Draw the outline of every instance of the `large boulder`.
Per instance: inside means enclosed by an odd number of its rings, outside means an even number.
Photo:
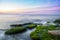
[[[56,36],[60,36],[60,30],[50,30],[52,31],[48,31],[48,33]]]
[[[6,31],[5,34],[10,35],[10,34],[14,34],[21,33],[26,31],[26,28],[22,27],[15,27],[17,28],[12,28]]]

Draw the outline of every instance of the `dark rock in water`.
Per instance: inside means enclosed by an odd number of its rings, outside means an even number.
[[[26,28],[31,29],[37,27],[37,25],[32,23],[25,23],[23,24],[16,24],[12,25],[11,24],[12,28],[6,31],[5,34],[9,35],[14,34],[21,33],[27,30],[26,29]],[[27,27],[22,27],[25,26]]]
[[[14,27],[16,28],[12,28],[6,31],[5,34],[8,35],[16,34],[21,33],[26,31],[26,28],[22,27]]]
[[[9,25],[12,27],[19,27],[31,24],[35,24],[33,23],[30,22],[30,23],[19,24],[15,24]]]
[[[32,29],[36,27],[38,26],[35,24],[30,24],[26,26],[26,28],[31,29]]]
[[[51,23],[49,21],[46,23]]]
[[[24,25],[21,24],[14,24],[9,26],[13,27],[19,27]]]
[[[31,22],[29,23],[25,23],[22,25],[24,25],[35,24]]]
[[[56,23],[60,24],[60,19],[58,19],[53,22]]]
[[[44,25],[41,23],[34,23],[38,25]]]

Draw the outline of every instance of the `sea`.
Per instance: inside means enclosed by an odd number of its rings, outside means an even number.
[[[38,24],[43,23],[41,24],[46,24],[48,22],[52,22],[57,19],[60,19],[60,16],[58,15],[41,15],[37,14],[39,15],[31,14],[26,15],[28,14],[18,14],[20,15],[16,14],[12,14],[8,15],[10,14],[6,15],[8,14],[2,15],[4,14],[0,15],[0,40],[31,40],[30,36],[29,36],[32,31],[36,29],[29,30],[24,33],[20,34],[12,35],[6,35],[4,34],[5,32],[4,28],[5,29],[10,29],[12,27],[9,25],[16,24],[20,24],[32,22]]]

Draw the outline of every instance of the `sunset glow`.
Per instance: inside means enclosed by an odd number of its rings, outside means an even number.
[[[50,10],[50,13],[52,9],[53,11],[56,10],[60,10],[60,3],[59,5],[60,0],[0,0],[0,12],[3,13],[8,12],[9,13],[13,13],[11,12],[16,13],[25,13],[23,12],[27,13],[26,12],[30,13],[34,12],[34,13],[39,11],[40,14],[42,10],[43,14],[46,10],[46,12]]]

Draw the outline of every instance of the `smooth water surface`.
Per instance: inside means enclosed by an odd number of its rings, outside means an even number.
[[[46,24],[47,21],[50,21],[51,22],[55,20],[55,19],[59,19],[60,17],[60,16],[34,16],[22,15],[0,15],[0,40],[31,40],[30,35],[30,33],[35,29],[29,30],[28,30],[25,32],[21,34],[11,35],[4,35],[5,30],[2,29],[10,29],[11,28],[10,25],[15,24],[21,24],[30,22],[39,23]]]

